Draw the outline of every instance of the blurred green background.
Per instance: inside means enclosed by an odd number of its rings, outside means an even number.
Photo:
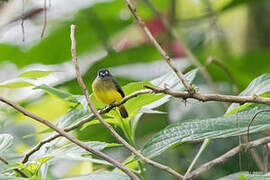
[[[109,68],[121,86],[134,82],[154,79],[169,72],[169,68],[156,50],[149,42],[141,29],[135,22],[123,0],[47,0],[47,24],[44,37],[40,37],[44,23],[44,0],[1,0],[0,5],[0,95],[13,100],[22,105],[28,110],[55,123],[70,110],[73,104],[55,95],[33,87],[45,84],[72,94],[83,94],[75,78],[75,72],[71,61],[70,42],[70,24],[77,24],[76,34],[78,59],[83,77],[91,93],[91,83],[95,79],[98,69]],[[177,32],[179,37],[190,49],[204,66],[208,57],[213,57],[219,60],[228,68],[235,80],[239,92],[246,88],[253,79],[264,73],[270,72],[270,0],[149,0],[166,18]],[[167,102],[155,110],[167,113],[147,113],[142,115],[136,129],[136,143],[139,148],[154,134],[173,122],[195,118],[208,118],[222,116],[226,110],[220,103],[212,102],[203,103],[193,100],[183,101],[179,99],[172,98]],[[11,134],[15,140],[12,152],[18,154],[14,161],[20,159],[27,150],[48,135],[40,132],[48,129],[2,104],[0,104],[0,132]],[[184,72],[195,68],[185,55],[180,41],[174,39],[162,23],[161,19],[155,15],[143,0],[133,0],[139,13],[154,36],[173,59],[176,66]],[[172,167],[182,173],[187,169],[200,147],[199,143],[187,143],[170,149],[154,159]],[[54,179],[89,173],[96,168],[92,163],[83,160],[72,161],[65,158],[65,162],[53,162],[49,167],[47,179]],[[73,134],[80,139],[86,141],[103,141],[116,144],[115,139],[99,123],[75,130]],[[238,137],[223,139],[216,139],[212,141],[197,164],[206,162],[220,155],[238,144]],[[225,163],[217,166],[204,173],[196,179],[214,179],[239,171],[238,156]],[[220,67],[212,63],[206,67],[223,94],[235,94],[232,87],[232,81]],[[166,173],[150,166],[146,165],[148,180],[169,180],[174,178]],[[127,151],[121,147],[116,147],[106,152],[122,161],[128,155]],[[213,92],[199,73],[193,83],[203,92]],[[34,74],[33,78],[17,77],[22,73],[33,70],[45,72],[49,74]],[[247,154],[243,153],[243,169],[247,169]],[[256,164],[252,162],[253,170],[258,170]],[[258,138],[262,134],[256,134]],[[118,127],[118,132],[122,133]]]

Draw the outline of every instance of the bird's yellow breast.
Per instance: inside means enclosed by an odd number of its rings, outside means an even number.
[[[121,101],[122,100],[122,96],[121,95],[117,90],[114,84],[111,80],[97,80],[97,79],[92,83],[92,87],[94,95],[97,99],[98,100],[103,103],[103,104],[108,105],[112,103]]]

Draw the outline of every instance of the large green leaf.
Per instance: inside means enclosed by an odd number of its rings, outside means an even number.
[[[248,172],[238,172],[233,174],[217,179],[220,180],[230,180],[234,179],[239,180],[269,180],[270,178],[270,173],[263,174],[262,172],[253,172],[252,174]]]
[[[258,95],[258,96],[268,92],[270,92],[270,74],[263,74],[255,79],[250,83],[246,89],[239,94],[241,96],[249,96]],[[233,113],[240,109],[240,110],[245,108],[248,105],[241,106],[243,107],[238,107],[239,105],[235,103],[233,103],[227,110],[226,114],[228,115]],[[250,105],[250,104],[251,103],[247,104]]]
[[[13,137],[11,135],[7,134],[0,134],[0,154],[3,153],[13,145]]]
[[[113,171],[112,172],[108,171],[97,171],[86,175],[78,176],[69,178],[61,179],[62,180],[129,180],[130,178],[126,175],[122,173]]]
[[[257,106],[251,106],[244,110],[238,113],[238,118],[240,129],[239,133],[236,124],[236,115],[226,116],[228,117],[222,117],[207,119],[196,119],[188,120],[184,122],[180,122],[174,123],[170,125],[158,133],[154,135],[151,139],[147,141],[142,150],[143,154],[148,157],[153,157],[158,155],[170,148],[181,143],[191,141],[202,140],[206,138],[214,138],[212,139],[220,138],[224,138],[234,136],[245,134],[247,133],[247,127],[250,120],[257,111],[264,109],[269,109],[269,107],[264,105]],[[258,132],[270,128],[270,113],[261,113],[255,120],[250,128],[250,133]]]

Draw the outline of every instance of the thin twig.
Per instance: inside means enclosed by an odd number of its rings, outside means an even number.
[[[182,91],[172,91],[168,89],[160,89],[146,85],[144,85],[144,87],[152,90],[154,94],[155,93],[161,93],[170,95],[179,98],[186,99],[193,98],[191,99],[196,99],[203,102],[209,101],[213,101],[226,102],[243,104],[246,103],[253,103],[270,105],[270,98],[261,97],[257,96],[235,96],[231,95],[211,94],[206,94],[195,92],[197,93],[192,94]]]
[[[58,133],[62,136],[89,152],[94,154],[99,157],[112,164],[116,167],[120,169],[133,179],[137,180],[141,180],[138,177],[127,168],[117,161],[113,159],[107,155],[88,146],[86,145],[82,142],[71,135],[66,133],[64,130],[57,127],[55,125],[48,121],[40,117],[39,116],[28,111],[21,106],[5,98],[0,96],[0,101],[12,107],[26,116],[27,116],[43,124],[52,129]]]
[[[22,171],[16,168],[13,170],[15,171],[23,177],[26,178],[28,178]],[[8,160],[7,162],[4,158],[0,157],[0,161],[1,161],[6,165],[10,164],[8,162]]]
[[[149,0],[145,0],[146,3],[149,7],[156,15],[158,17],[162,20],[163,25],[166,27],[169,32],[173,37],[173,38],[177,40],[181,43],[183,50],[185,54],[188,58],[201,72],[206,81],[209,85],[209,86],[213,88],[216,93],[219,93],[219,89],[218,88],[214,82],[209,74],[200,62],[195,56],[189,49],[182,40],[178,37],[177,33],[170,25],[170,24],[166,18],[159,12],[157,8],[153,6]]]
[[[268,171],[268,150],[269,152],[268,146],[266,143],[263,148],[264,152],[263,150],[264,160],[264,171],[262,172],[267,173]]]
[[[239,145],[241,146],[242,143],[241,140],[240,130],[239,121],[238,115],[239,111],[237,111],[236,114],[236,122],[238,134]],[[242,155],[240,150],[239,153],[239,170],[242,171]]]
[[[113,129],[111,125],[104,120],[98,112],[95,107],[91,102],[90,98],[89,93],[82,79],[82,78],[77,61],[76,51],[76,47],[75,32],[76,27],[75,25],[71,25],[71,36],[70,34],[71,40],[71,44],[72,60],[73,60],[76,72],[77,79],[80,86],[83,91],[84,94],[88,103],[89,107],[93,113],[100,122],[102,124],[108,129],[113,136],[129,150],[141,160],[151,165],[164,170],[170,173],[179,179],[183,179],[183,176],[169,167],[161,164],[152,160],[148,159],[145,157],[133,147],[129,144]]]
[[[41,34],[41,38],[45,37],[44,36],[47,25],[47,9],[46,0],[42,0],[44,1],[44,12],[43,10],[44,14],[43,17],[44,15],[43,26]]]
[[[21,24],[22,36],[22,40],[24,43],[25,39],[25,32],[24,25],[25,11],[24,13],[25,9],[25,0],[22,0],[22,13]]]
[[[172,60],[159,44],[155,38],[153,36],[147,27],[142,19],[137,12],[136,9],[130,1],[131,0],[125,0],[126,3],[131,12],[134,16],[137,22],[141,27],[150,41],[156,48],[157,50],[162,56],[166,61],[167,63],[176,74],[183,84],[189,93],[191,94],[195,93],[195,91],[185,78],[182,72],[177,69],[173,64]]]
[[[231,81],[233,90],[235,94],[239,94],[239,91],[238,86],[236,80],[233,76],[232,74],[226,65],[220,61],[212,57],[209,57],[207,60],[206,64],[207,66],[212,63],[216,64],[218,66],[222,69],[224,70],[224,71],[227,75]]]
[[[255,149],[249,149],[249,151],[252,156],[258,167],[261,171],[264,171],[264,164],[261,159],[259,155],[258,154]],[[246,138],[246,142],[249,142],[250,141],[249,130],[250,132],[250,127],[253,122],[258,115],[263,112],[269,112],[270,110],[270,109],[266,110],[261,110],[255,113],[253,117],[251,119],[248,125],[247,133]],[[249,166],[249,171],[251,171],[251,167],[250,164],[248,164]],[[249,163],[251,162],[247,162]],[[250,160],[250,157],[249,158]]]
[[[244,144],[240,145],[230,150],[224,154],[215,159],[208,162],[202,165],[198,168],[190,173],[186,176],[186,179],[190,179],[193,178],[203,172],[221,163],[223,163],[225,162],[235,155],[240,152],[242,148],[246,148],[248,149],[253,148],[260,145],[270,142],[270,136],[269,136]]]
[[[270,109],[265,109],[267,110],[261,110],[255,113],[253,117],[251,119],[248,125],[247,132],[247,142],[251,141],[250,140],[249,131],[250,131],[250,127],[253,122],[257,116],[261,113],[266,112],[270,112]]]

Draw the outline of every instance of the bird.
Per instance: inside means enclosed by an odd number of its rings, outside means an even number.
[[[100,69],[97,74],[97,76],[95,80],[93,81],[92,86],[93,93],[97,100],[106,105],[111,105],[112,103],[116,103],[122,100],[125,96],[124,92],[118,83],[113,77],[109,71],[108,69]],[[128,113],[124,105],[119,105],[118,108],[122,118],[126,118],[128,117]]]

